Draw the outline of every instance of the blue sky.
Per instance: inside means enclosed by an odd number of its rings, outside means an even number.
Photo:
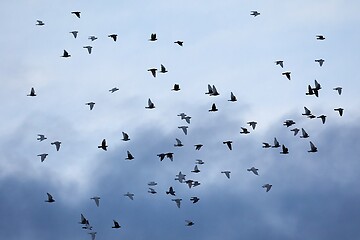
[[[0,206],[0,231],[5,239],[92,239],[79,223],[81,213],[87,217],[97,234],[96,239],[167,239],[171,237],[177,239],[265,239],[355,239],[359,237],[358,227],[359,171],[359,99],[357,90],[360,86],[356,72],[360,54],[357,10],[360,6],[356,1],[245,1],[130,1],[1,1],[0,8],[3,35],[0,40],[2,84],[0,89],[2,118],[0,144],[0,191],[2,198]],[[289,148],[289,155],[280,154],[280,149],[262,149],[262,142],[273,142],[274,137]],[[190,189],[174,179],[180,170],[189,179],[198,180],[202,185]],[[309,84],[313,86],[315,79],[322,85],[319,97],[305,95]],[[302,116],[306,105],[316,116],[327,114],[326,123]],[[180,210],[165,192],[172,185],[178,197],[183,199]],[[290,131],[293,127],[304,128],[311,136],[307,139],[301,139]],[[239,133],[248,121],[258,121],[256,129],[245,135]],[[146,69],[159,68],[162,63],[169,71],[154,78]],[[204,94],[208,84],[215,85],[221,95],[215,97]],[[174,152],[174,161],[159,161],[157,153]],[[148,194],[149,181],[157,181],[156,194]],[[200,174],[192,173],[197,158],[206,163],[199,166]],[[192,117],[190,125],[176,115],[182,112]],[[106,152],[97,147],[105,137],[109,146]],[[318,153],[308,153],[310,140],[318,147]],[[47,191],[54,196],[56,203],[45,203]],[[57,140],[63,142],[58,153],[50,143]],[[144,109],[150,97],[157,108],[150,110]],[[292,119],[297,123],[289,128],[282,125],[286,119]],[[228,150],[222,141],[233,140],[233,151]],[[102,197],[98,208],[90,198],[96,195]],[[182,139],[184,147],[174,148],[175,138]],[[121,229],[111,229],[113,218],[121,224]],[[259,169],[259,177],[246,170],[253,166]],[[266,183],[274,185],[267,194],[261,186]],[[135,193],[134,202],[122,195],[127,192]],[[50,154],[42,164],[37,155],[42,153]],[[291,71],[291,82],[281,75],[283,71]],[[122,141],[122,131],[127,132],[131,140],[127,142]],[[135,156],[133,161],[125,161],[127,150]],[[236,95],[238,102],[228,102],[231,91]],[[345,108],[342,118],[333,109],[338,107]],[[151,33],[157,33],[157,42],[148,41]],[[227,179],[220,171],[231,170],[231,178]],[[38,133],[49,138],[42,142],[36,140]],[[170,91],[176,82],[180,85],[180,92]],[[344,87],[340,96],[332,89],[338,86]],[[185,227],[185,220],[194,220],[195,226]],[[72,55],[66,59],[60,57],[65,49]],[[26,97],[33,86],[37,97]],[[178,127],[184,125],[189,127],[187,136]],[[320,58],[326,60],[321,68],[314,60]],[[284,60],[284,68],[274,65],[276,60]],[[214,102],[219,112],[207,112]],[[189,199],[194,195],[201,200],[194,205]],[[117,33],[118,39],[115,43],[107,35]],[[327,37],[324,41],[315,40],[318,33]],[[200,151],[195,151],[193,144],[204,144]],[[70,11],[81,11],[81,19],[74,16]],[[262,13],[256,17],[249,15],[253,9]],[[96,102],[91,112],[85,102]],[[36,20],[44,20],[45,26],[36,26]],[[172,42],[183,39],[183,48]],[[92,45],[92,54],[87,54],[86,45]],[[87,39],[91,34],[99,38],[93,42]],[[69,32],[80,31],[76,40]],[[109,93],[112,87],[118,87],[120,91]]]

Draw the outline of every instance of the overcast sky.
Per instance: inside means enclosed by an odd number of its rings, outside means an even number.
[[[29,0],[0,1],[0,16],[2,31],[0,42],[1,103],[0,172],[0,233],[6,240],[92,239],[79,222],[81,213],[89,220],[97,239],[277,239],[358,239],[360,219],[359,157],[360,107],[358,69],[360,58],[359,14],[360,2],[352,0],[227,1],[161,1]],[[273,143],[275,137],[289,149],[289,154],[280,154],[281,148],[262,149],[262,142]],[[193,188],[174,180],[180,170],[187,178],[202,183]],[[320,84],[319,97],[305,95],[310,84],[313,88],[315,78]],[[327,115],[325,124],[318,118],[310,119],[303,115],[305,106],[316,116]],[[147,69],[159,68],[162,63],[169,71],[164,74],[158,72],[155,79]],[[293,128],[304,128],[311,137],[302,138],[292,133]],[[174,160],[159,160],[158,153],[174,152]],[[208,84],[215,85],[220,95],[208,96]],[[150,180],[157,182],[155,195],[148,193]],[[196,158],[206,162],[198,166],[201,173],[193,173]],[[192,118],[190,124],[176,115],[183,112]],[[290,118],[297,123],[287,129],[282,122]],[[318,152],[309,154],[310,141],[316,145]],[[104,138],[108,143],[107,151],[98,148]],[[175,189],[176,197],[165,194],[171,185]],[[149,97],[155,105],[155,109],[145,109]],[[54,197],[55,203],[46,203],[47,191]],[[95,196],[101,197],[99,208],[90,198]],[[183,142],[184,147],[174,147],[176,137]],[[134,161],[125,160],[128,150],[134,155]],[[122,132],[129,133],[130,141],[122,141]],[[259,169],[258,176],[246,170],[252,167]],[[113,230],[113,220],[118,221],[122,228]],[[258,122],[254,131],[248,124],[249,120]],[[43,134],[48,138],[41,142],[37,140],[37,134]],[[61,141],[60,151],[56,151],[53,141]],[[232,140],[231,151],[221,142]],[[152,32],[157,34],[157,41],[148,41]],[[188,135],[184,134],[178,126],[188,126]],[[177,208],[174,198],[182,198],[181,207]],[[135,194],[133,201],[123,195],[128,192]],[[246,127],[251,134],[240,134],[241,127]],[[171,90],[176,82],[182,90],[176,92]],[[262,186],[267,183],[273,186],[268,193]],[[116,42],[109,38],[110,33],[119,35]],[[332,89],[340,86],[344,89],[340,95]],[[237,98],[236,102],[229,102],[231,91]],[[192,203],[189,198],[199,196],[200,202]],[[37,96],[27,96],[33,86]],[[208,112],[214,102],[218,112]],[[48,153],[44,162],[36,155]],[[278,60],[284,60],[284,68],[274,63]],[[290,81],[281,73],[291,71]],[[333,109],[344,108],[342,117]],[[36,20],[42,20],[46,25],[37,27]],[[71,11],[81,11],[81,17],[77,18]],[[324,35],[325,41],[316,40],[316,35]],[[186,226],[185,220],[194,221],[194,226]],[[231,171],[229,180],[221,171]],[[61,57],[65,49],[72,57]],[[314,59],[325,59],[321,67]],[[204,144],[197,152],[193,144]],[[255,17],[249,14],[255,10],[261,14]],[[98,38],[95,42],[88,39],[92,34]],[[93,46],[89,55],[84,46]],[[87,102],[96,102],[91,111]],[[175,44],[177,40],[183,41],[183,47]],[[108,92],[115,87],[120,88],[115,93]],[[71,32],[79,31],[76,39]]]

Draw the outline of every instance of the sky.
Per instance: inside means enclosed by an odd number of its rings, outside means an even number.
[[[89,220],[97,239],[262,239],[358,239],[360,188],[359,164],[360,101],[358,90],[360,86],[356,72],[360,56],[359,14],[360,2],[352,0],[234,1],[138,1],[84,1],[5,0],[0,2],[0,19],[3,34],[0,40],[1,105],[0,168],[0,232],[6,240],[91,239],[90,233],[79,224],[81,213]],[[289,149],[289,154],[280,154],[280,148],[262,149],[263,141],[272,144],[275,138]],[[201,185],[191,188],[175,179],[180,170],[188,179],[200,181]],[[308,85],[314,86],[315,79],[322,85],[318,97],[306,95]],[[305,106],[316,116],[327,115],[325,125],[318,118],[310,119],[303,115]],[[162,63],[168,71],[153,77],[147,69],[160,67]],[[301,138],[289,130],[303,127],[311,137]],[[174,152],[174,159],[159,160],[158,153]],[[208,84],[215,85],[220,95],[208,96]],[[155,195],[148,193],[150,180],[157,182]],[[203,160],[199,173],[193,173],[196,158]],[[287,129],[282,122],[290,118],[297,123]],[[191,116],[190,124],[178,117],[181,112]],[[310,141],[316,145],[318,152],[309,154]],[[165,194],[171,185],[175,189],[176,197]],[[90,198],[95,196],[101,197],[99,208]],[[98,148],[104,138],[107,142],[107,151]],[[146,109],[149,97],[155,105],[155,109]],[[134,155],[134,161],[125,160],[128,150]],[[174,147],[176,137],[182,141],[184,147]],[[47,203],[47,192],[55,198],[55,203]],[[129,133],[130,141],[122,141],[122,132]],[[252,167],[259,169],[258,176],[246,170]],[[113,220],[118,221],[122,228],[113,230]],[[321,58],[326,60],[321,68],[314,60]],[[43,134],[48,138],[41,142],[37,140],[37,134]],[[61,141],[60,151],[56,151],[53,141]],[[174,202],[175,197],[183,199],[179,209]],[[157,41],[148,41],[152,32],[157,34]],[[184,134],[178,126],[188,126],[188,135]],[[343,117],[333,110],[340,107],[344,109]],[[332,89],[339,86],[343,88],[341,96]],[[246,127],[251,134],[240,134],[241,127]],[[266,183],[273,185],[268,193],[262,186]],[[123,195],[128,192],[134,193],[134,201]],[[258,122],[254,130],[248,124],[249,120]],[[232,151],[222,143],[232,140]],[[116,42],[109,38],[110,33],[119,35]],[[236,102],[229,102],[231,91],[237,98]],[[200,202],[192,203],[189,198],[199,196]],[[208,112],[214,102],[218,112]],[[44,162],[36,155],[48,153]],[[170,90],[179,83],[181,90],[177,92]],[[284,68],[274,63],[278,60],[284,60]],[[290,81],[281,73],[291,71]],[[33,86],[36,97],[27,96]],[[46,25],[37,27],[36,20],[42,20]],[[92,111],[85,103],[96,102]],[[81,17],[77,18],[71,11],[81,11]],[[324,35],[325,41],[316,40],[316,35]],[[95,42],[88,39],[91,34],[99,38]],[[221,171],[231,171],[229,180]],[[65,49],[72,57],[61,57]],[[186,226],[186,220],[194,221],[194,226]],[[261,14],[255,17],[249,14],[255,10]],[[183,47],[175,44],[177,40],[184,41]],[[89,55],[84,46],[93,46]],[[204,144],[198,152],[194,144]],[[69,32],[77,30],[77,39]],[[108,92],[115,87],[120,88],[115,93]]]

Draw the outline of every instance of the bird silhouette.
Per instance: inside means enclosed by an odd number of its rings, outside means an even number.
[[[204,144],[195,144],[197,145],[193,145],[195,146],[195,150],[200,150],[203,145]]]
[[[34,88],[32,87],[29,94],[26,96],[36,96],[36,94]]]
[[[323,124],[325,124],[326,119],[326,115],[321,115],[316,118],[320,118],[321,119]]]
[[[126,156],[125,160],[133,160],[134,158],[134,156],[129,152],[131,151],[127,151],[127,158]]]
[[[43,154],[39,154],[36,156],[40,156],[40,159],[42,163],[46,158],[48,155],[49,154],[44,153]]]
[[[87,49],[88,53],[91,54],[92,50],[92,46],[83,46],[83,48]]]
[[[288,154],[289,152],[289,151],[287,147],[284,146],[286,145],[282,145],[282,152],[281,150],[280,154]]]
[[[317,152],[318,150],[316,146],[310,141],[310,150],[307,152]]]
[[[111,38],[112,38],[115,43],[117,40],[117,36],[119,35],[115,34],[111,34],[107,36]]]
[[[337,91],[340,96],[342,93],[342,87],[336,87],[332,89],[336,91]]]
[[[174,190],[173,187],[169,187],[169,190],[165,192],[167,193],[165,194],[169,194],[175,196],[176,195]]]
[[[88,102],[84,104],[87,105],[88,105],[90,110],[92,110],[95,104],[94,102]]]
[[[302,134],[300,137],[301,138],[308,138],[309,136],[309,134],[303,129],[305,128],[301,128]]]
[[[221,173],[224,173],[229,180],[230,178],[230,173],[232,172],[228,171],[221,171]]]
[[[251,11],[250,15],[254,16],[255,17],[261,14],[257,11]]]
[[[338,111],[339,115],[342,116],[344,111],[344,109],[342,108],[335,108],[334,111]]]
[[[64,49],[63,54],[61,57],[67,58],[72,56],[65,50]]]
[[[123,195],[126,196],[130,198],[132,200],[134,200],[134,194],[129,192],[128,192],[125,194]]]
[[[272,187],[272,185],[267,183],[268,184],[265,184],[261,187],[266,188],[266,192],[269,192]]]
[[[199,170],[197,165],[195,165],[194,170],[190,171],[194,173],[198,173],[201,171]]]
[[[325,60],[323,59],[316,59],[315,62],[318,62],[320,66],[320,68],[323,64]]]
[[[180,208],[182,199],[178,198],[176,199],[172,199],[173,202],[174,200],[178,208]]]
[[[100,199],[100,197],[96,196],[89,198],[93,200],[94,200],[95,203],[97,207],[99,207]]]
[[[155,106],[153,102],[152,102],[150,98],[148,100],[148,106],[144,108],[148,109],[152,109],[156,107]]]
[[[232,93],[234,92],[231,92],[230,99],[228,101],[234,102],[237,101],[237,100],[236,96]]]
[[[124,132],[122,132],[123,137],[122,140],[125,141],[129,141],[130,139],[128,134]]]
[[[232,141],[228,140],[230,141],[224,141],[223,144],[226,144],[230,151],[231,149],[232,151]]]
[[[251,171],[252,172],[256,175],[260,175],[258,173],[258,169],[254,167],[250,167],[252,168],[247,169],[247,171]]]
[[[183,46],[183,41],[178,40],[178,41],[173,42],[177,44],[180,46]]]
[[[109,146],[106,145],[106,141],[107,140],[103,139],[100,146],[97,147],[100,148],[106,151],[107,151],[107,147]]]
[[[160,71],[160,73],[164,73],[168,72],[164,65],[161,64]]]
[[[288,80],[291,80],[291,75],[290,77],[291,72],[283,72],[282,75],[286,76]]]
[[[78,32],[79,31],[70,31],[72,32],[68,32],[72,34],[74,38],[77,38]]]
[[[175,91],[179,91],[180,89],[179,84],[174,84],[173,88],[170,90]]]
[[[156,78],[156,73],[157,69],[155,68],[151,68],[146,71],[150,71],[154,78],[155,76]]]
[[[75,15],[76,15],[76,17],[80,18],[80,16],[81,12],[79,11],[72,11],[71,13]]]
[[[177,128],[182,129],[182,130],[186,136],[187,134],[187,132],[188,126],[180,126]]]
[[[44,201],[47,202],[51,203],[55,202],[54,198],[53,197],[50,193],[47,193],[47,200]]]
[[[181,141],[180,139],[176,138],[175,141],[176,139],[176,144],[173,145],[176,147],[180,147],[184,146]]]
[[[280,65],[282,69],[283,67],[283,61],[282,60],[279,60],[275,61],[276,66],[277,65]]]
[[[60,141],[54,141],[56,142],[52,142],[51,145],[55,145],[57,151],[61,150],[60,149],[61,143]]]
[[[322,35],[316,35],[316,39],[319,40],[325,40],[325,37]]]
[[[273,144],[272,148],[276,148],[280,147],[280,145],[276,137],[274,139],[274,146]]]
[[[115,87],[111,89],[110,88],[109,92],[114,93],[114,92],[119,90],[119,88]]]
[[[257,122],[255,121],[250,121],[246,123],[249,124],[252,128],[254,131],[257,124]]]
[[[210,110],[207,111],[211,112],[215,112],[219,110],[217,108],[215,104],[215,103],[213,103]]]
[[[122,228],[121,227],[117,221],[113,220],[114,225],[111,227],[116,229],[118,228]]]
[[[40,142],[48,138],[44,137],[46,136],[42,134],[38,134],[37,140],[41,141]]]
[[[196,203],[201,199],[199,198],[195,196],[196,197],[191,197],[190,200],[191,201],[194,203]]]
[[[152,33],[150,37],[149,41],[156,41],[157,40],[156,35],[156,33]]]
[[[241,127],[240,135],[241,134],[249,134],[250,133],[247,128]]]
[[[157,193],[155,189],[151,188],[149,188],[148,193],[155,194]]]
[[[95,36],[89,36],[88,39],[92,41],[96,41],[94,40],[99,39]]]
[[[45,23],[43,21],[39,20],[38,19],[36,25],[41,26],[45,25]]]

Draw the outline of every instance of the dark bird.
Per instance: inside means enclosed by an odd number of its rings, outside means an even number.
[[[289,127],[295,124],[295,122],[294,121],[290,119],[291,120],[285,120],[283,124],[284,126]]]
[[[168,72],[165,67],[165,66],[161,64],[160,73],[164,73]]]
[[[201,198],[195,197],[191,197],[190,200],[191,201],[194,203],[197,203],[200,199]]]
[[[316,118],[320,118],[321,119],[323,124],[325,124],[326,118],[326,116],[325,115],[321,115]]]
[[[303,129],[305,128],[301,128],[302,134],[300,137],[301,138],[308,138],[309,137],[308,133]]]
[[[178,41],[180,40],[173,42],[179,45],[179,46],[183,46],[183,41]]]
[[[54,200],[53,196],[49,193],[47,193],[47,195],[48,199],[44,201],[47,202],[52,203],[56,201]]]
[[[253,15],[255,17],[261,14],[257,11],[251,11],[250,15]]]
[[[325,40],[325,37],[322,35],[316,35],[316,39],[319,40]]]
[[[72,32],[68,32],[70,33],[75,37],[73,38],[77,38],[78,31],[70,31]]]
[[[275,136],[274,141],[274,146],[273,144],[272,148],[276,148],[280,147],[280,145],[277,139],[276,138]]]
[[[130,139],[128,134],[124,132],[122,132],[123,137],[122,140],[125,141],[129,141]]]
[[[247,128],[241,127],[240,135],[241,134],[249,134],[250,133]]]
[[[79,223],[80,224],[85,224],[83,225],[88,224],[89,224],[89,221],[85,218],[83,214],[81,214],[81,219]]]
[[[169,152],[164,155],[172,161],[173,161],[173,153],[171,152]]]
[[[36,25],[41,26],[45,25],[43,21],[39,20],[38,19]]]
[[[38,134],[37,140],[41,141],[40,142],[46,139],[48,138],[44,136],[46,135],[40,134]]]
[[[74,11],[70,13],[75,14],[79,19],[80,17],[80,13],[82,12],[78,11]]]
[[[310,86],[312,85],[308,85],[308,91],[304,94],[309,95],[316,95],[314,96],[318,97],[318,90],[316,88],[314,89]]]
[[[343,114],[344,109],[342,108],[335,108],[334,111],[338,111],[339,115],[342,116]]]
[[[91,54],[92,50],[92,46],[83,46],[83,48],[87,49],[88,53]]]
[[[64,50],[63,55],[61,57],[67,58],[72,56],[65,50]]]
[[[121,228],[121,227],[117,221],[113,220],[114,226],[111,227],[113,228]]]
[[[93,199],[97,207],[99,207],[100,199],[100,197],[99,196],[95,196],[90,198],[92,201]]]
[[[180,208],[182,199],[172,199],[173,202],[174,200],[178,208]]]
[[[106,141],[107,140],[103,139],[101,145],[97,147],[102,149],[106,151],[107,151],[107,147],[109,146],[106,145]]]
[[[199,165],[204,164],[204,161],[200,159],[196,159],[196,163],[195,161],[196,164],[201,164]]]
[[[34,89],[32,86],[30,93],[26,96],[36,96],[36,94]]]
[[[247,169],[247,171],[251,171],[252,172],[256,175],[260,175],[258,173],[258,169],[254,167],[250,167],[252,168]]]
[[[161,153],[159,154],[156,155],[160,158],[160,161],[163,161],[166,155],[165,153]]]
[[[195,144],[197,145],[193,145],[195,146],[195,150],[200,150],[203,145],[204,144]]]
[[[340,96],[342,92],[342,87],[335,87],[337,88],[333,88],[333,90],[337,91]]]
[[[292,73],[290,72],[283,72],[282,75],[286,76],[288,80],[291,80],[290,74]]]
[[[215,112],[219,110],[217,109],[215,103],[213,103],[211,109],[207,111],[211,112]]]
[[[201,171],[199,170],[197,165],[195,165],[194,170],[190,171],[194,173],[198,173]]]
[[[156,33],[152,33],[150,38],[149,41],[156,41],[157,40],[156,35]]]
[[[257,122],[255,121],[250,121],[246,123],[249,124],[252,128],[254,131],[257,124]]]
[[[92,110],[95,104],[94,102],[88,102],[84,104],[87,105],[88,105],[90,109],[91,110]]]
[[[274,64],[279,65],[283,68],[283,61],[282,60],[278,60],[274,62],[276,63]]]
[[[228,171],[221,171],[221,173],[224,173],[229,180],[230,178],[230,173],[232,172]]]
[[[120,90],[116,87],[115,87],[111,89],[110,88],[109,92],[114,93],[114,92]]]
[[[315,62],[318,62],[320,66],[320,68],[323,64],[325,60],[323,59],[316,59]]]
[[[88,39],[92,41],[96,41],[94,40],[99,39],[95,36],[89,36]]]
[[[107,36],[111,38],[116,42],[117,40],[117,36],[119,35],[115,34],[111,34]]]
[[[48,155],[49,154],[44,153],[43,154],[39,154],[36,156],[40,156],[40,159],[42,163],[46,158]]]
[[[223,144],[226,144],[229,149],[232,150],[232,141],[224,141]]]
[[[173,188],[174,187],[169,187],[169,190],[165,192],[167,193],[165,194],[169,194],[175,196],[175,192]]]
[[[234,96],[233,92],[231,92],[231,95],[229,100],[227,100],[233,102],[237,101],[237,99],[235,95]]]
[[[194,224],[195,223],[189,220],[185,220],[186,224],[186,226],[193,226]]]
[[[134,156],[129,152],[131,151],[127,151],[127,158],[126,156],[125,160],[133,160],[134,158]]]
[[[305,113],[301,113],[303,114],[301,115],[308,116],[312,115],[310,110],[306,107],[304,107],[304,109]]]
[[[57,151],[59,151],[61,143],[60,141],[55,141],[51,143],[51,145],[55,145]]]
[[[315,85],[315,89],[318,90],[322,89],[321,88],[321,85],[318,83],[316,79],[314,81]]]
[[[155,76],[156,78],[156,73],[157,69],[156,68],[152,68],[147,70],[148,71],[150,71],[154,78]]]
[[[316,146],[310,141],[310,150],[307,151],[309,152],[317,152],[318,151]]]
[[[286,145],[282,145],[282,152],[279,153],[282,154],[288,154],[289,152],[287,147],[284,146]]]
[[[174,91],[179,91],[180,89],[179,84],[174,84],[173,89],[170,90]]]
[[[150,98],[148,100],[148,106],[144,108],[148,109],[152,109],[156,107],[155,106],[153,102],[152,102]]]
[[[180,139],[176,138],[176,144],[173,145],[176,147],[180,147],[184,146],[181,141]]]
[[[300,130],[301,129],[296,128],[289,130],[294,132],[294,136],[296,136]]]
[[[266,192],[270,191],[270,190],[272,186],[271,184],[265,184],[261,187],[266,188]]]
[[[265,142],[261,143],[263,144],[262,148],[270,148],[271,146],[269,143]]]

